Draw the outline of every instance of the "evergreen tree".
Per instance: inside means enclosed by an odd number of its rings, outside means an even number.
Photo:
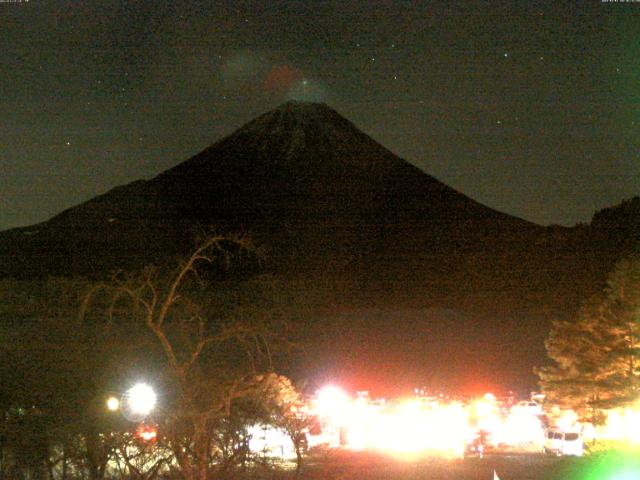
[[[637,399],[640,393],[640,257],[634,256],[619,262],[609,277],[607,287],[601,297],[593,298],[580,309],[577,319],[573,321],[555,321],[545,345],[549,356],[555,364],[538,370],[541,385],[550,403],[561,407],[574,409],[583,419],[598,423],[603,419],[602,410],[627,404]]]
[[[634,402],[640,395],[640,256],[620,261],[609,279],[607,293],[607,300],[603,314],[608,330],[606,349],[607,357],[605,376],[603,380],[606,387],[611,393],[612,404]]]

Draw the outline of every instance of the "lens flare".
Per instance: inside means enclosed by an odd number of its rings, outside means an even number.
[[[612,451],[603,454],[595,455],[589,459],[585,464],[581,465],[568,475],[568,480],[637,480],[640,476],[640,458],[637,453],[629,452]]]

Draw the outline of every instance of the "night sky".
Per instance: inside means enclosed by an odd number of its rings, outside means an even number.
[[[258,2],[1,0],[0,11],[0,229],[36,223],[121,184],[153,176],[186,159],[253,118],[289,99],[326,102],[390,150],[456,189],[493,208],[539,223],[571,225],[589,220],[594,211],[640,193],[640,2],[478,2],[274,1]]]

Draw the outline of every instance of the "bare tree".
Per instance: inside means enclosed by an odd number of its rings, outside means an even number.
[[[136,438],[136,436],[130,433],[122,433],[120,437],[114,457],[115,462],[121,476],[130,478],[133,480],[155,480],[165,471],[170,469],[170,465],[173,458],[173,454],[167,446],[156,442],[150,443],[147,441]]]
[[[290,437],[296,456],[296,477],[300,475],[303,464],[304,455],[308,446],[307,441],[307,435],[312,425],[318,421],[310,414],[307,403],[300,392],[287,377],[273,373],[268,376],[264,391],[266,399],[266,405],[269,415],[269,422],[274,426],[283,430]]]
[[[138,274],[117,274],[110,283],[96,285],[85,298],[80,313],[84,318],[97,292],[103,289],[109,292],[110,300],[108,311],[110,322],[117,322],[124,317],[128,321],[144,325],[162,354],[162,367],[166,390],[161,412],[156,416],[161,434],[167,439],[184,478],[191,480],[203,480],[211,478],[216,472],[216,461],[221,449],[216,443],[216,431],[229,416],[236,400],[253,394],[265,380],[263,373],[272,370],[272,349],[270,343],[270,327],[262,315],[248,315],[246,310],[238,307],[233,298],[224,298],[211,288],[212,282],[207,280],[206,265],[228,264],[231,257],[230,248],[239,253],[249,251],[248,238],[213,235],[200,241],[189,257],[168,274],[159,269],[150,267]]]

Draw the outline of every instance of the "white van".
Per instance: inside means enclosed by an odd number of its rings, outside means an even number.
[[[559,455],[567,455],[582,456],[584,453],[584,443],[581,435],[579,432],[571,431],[565,431],[558,429],[552,428],[546,431],[543,449],[544,453],[549,453]]]

